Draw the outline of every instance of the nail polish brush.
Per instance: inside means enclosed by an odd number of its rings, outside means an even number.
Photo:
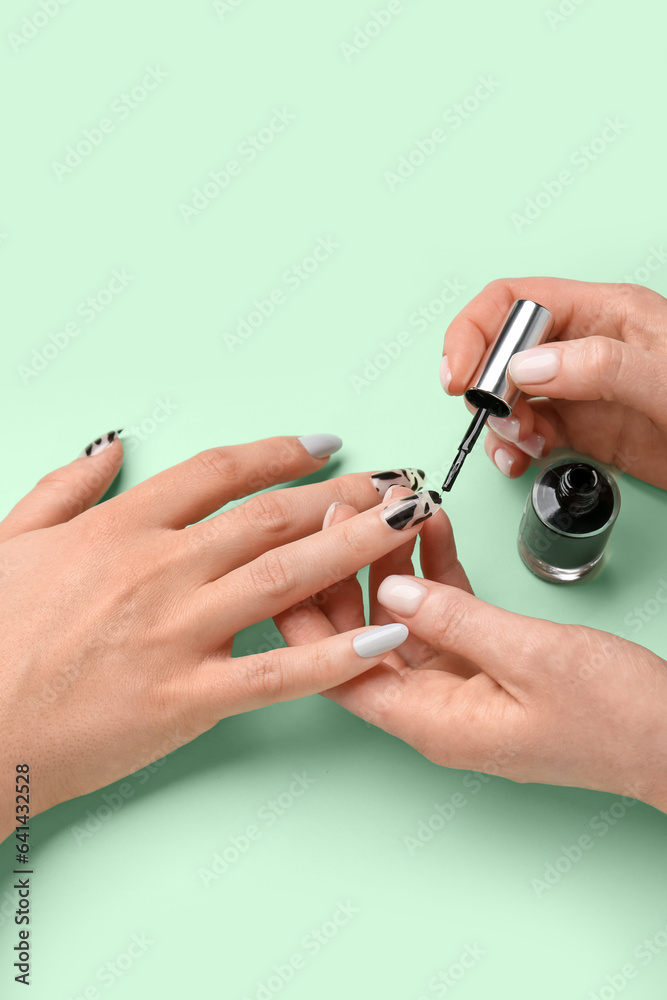
[[[522,392],[510,380],[508,368],[511,357],[515,354],[537,346],[547,340],[553,326],[553,317],[546,308],[533,301],[520,299],[514,302],[495,341],[489,348],[476,373],[473,386],[464,392],[465,397],[477,410],[459,447],[458,453],[442,486],[444,492],[450,491],[467,456],[478,439],[489,415],[509,417]]]

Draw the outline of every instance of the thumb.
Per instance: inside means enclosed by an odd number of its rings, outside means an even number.
[[[518,388],[529,395],[572,400],[601,400],[618,402],[633,408],[659,423],[664,422],[667,378],[667,356],[618,340],[602,336],[593,336],[583,339],[554,343],[518,353],[511,358],[509,365],[509,375]]]
[[[0,524],[0,542],[25,532],[66,522],[90,507],[100,499],[109,488],[121,467],[123,456],[122,444],[118,438],[119,431],[112,431],[99,438],[85,449],[75,461],[45,475],[28,494],[15,505]]]
[[[387,576],[378,589],[377,602],[408,626],[411,633],[441,651],[455,653],[476,664],[503,687],[525,687],[526,679],[532,675],[550,640],[549,633],[552,623],[519,615],[486,603],[473,595],[458,588],[411,576]]]

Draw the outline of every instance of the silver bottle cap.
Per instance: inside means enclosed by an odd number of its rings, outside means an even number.
[[[547,340],[553,326],[553,317],[546,308],[531,300],[517,300],[513,304],[498,336],[487,352],[476,374],[473,386],[465,392],[465,397],[473,406],[487,408],[493,416],[508,417],[522,392],[509,379],[508,368],[511,357],[516,353],[535,347]]]

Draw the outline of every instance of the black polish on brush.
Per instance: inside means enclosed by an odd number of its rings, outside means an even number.
[[[481,406],[477,411],[459,447],[458,453],[448,473],[442,488],[445,493],[450,491],[460,471],[467,456],[470,452],[478,439],[490,413],[490,409]]]

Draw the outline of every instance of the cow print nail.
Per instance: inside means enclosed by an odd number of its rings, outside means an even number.
[[[88,456],[89,457],[94,456],[109,446],[121,432],[121,430],[115,430],[103,435],[91,443],[80,453],[78,457]]]
[[[432,515],[442,503],[442,498],[437,492],[430,490],[423,490],[403,499],[390,504],[380,512],[388,525],[395,530],[402,530],[408,527],[413,527],[420,524]]]
[[[405,487],[414,491],[418,490],[425,485],[426,476],[423,470],[412,468],[404,468],[378,473],[372,476],[370,480],[382,499],[390,487],[396,485]]]

